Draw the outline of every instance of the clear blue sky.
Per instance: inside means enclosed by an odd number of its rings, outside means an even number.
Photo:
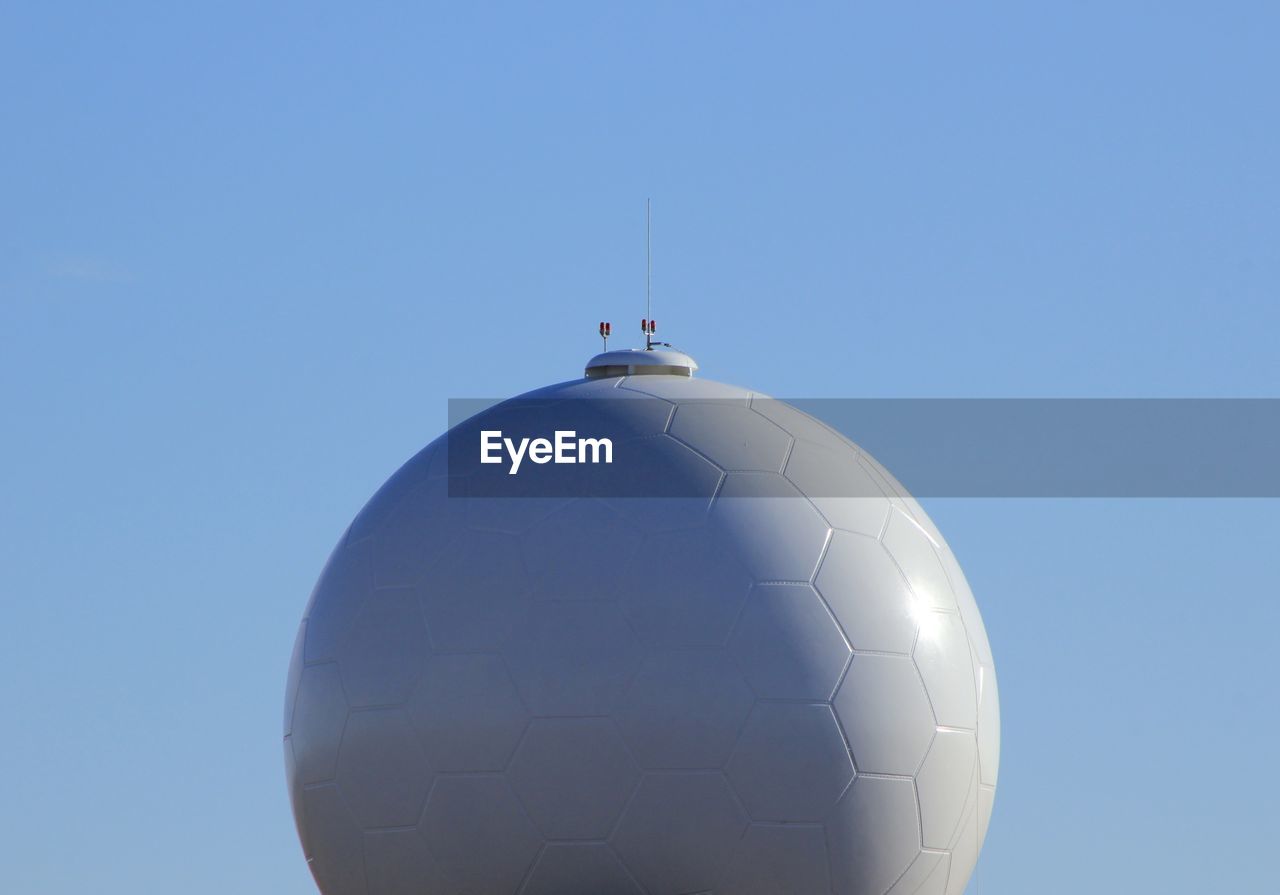
[[[783,396],[1274,396],[1280,393],[1280,132],[1275,4],[1093,3],[1059,4],[524,4],[376,5],[6,4],[0,14],[0,601],[0,838],[5,856],[0,889],[17,893],[311,893],[285,798],[279,741],[283,679],[296,622],[331,544],[377,484],[444,425],[447,397],[508,395],[575,375],[597,344],[595,322],[610,319],[626,345],[643,306],[643,198],[655,199],[655,312],[661,335],[691,350],[707,375]],[[1000,788],[977,893],[1262,891],[1273,883],[1280,780],[1276,766],[1279,504],[1266,501],[929,501],[969,574],[987,620],[1001,677],[1005,746]]]

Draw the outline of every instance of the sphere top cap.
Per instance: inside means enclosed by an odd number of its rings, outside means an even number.
[[[668,348],[628,349],[613,350],[598,354],[588,361],[585,371],[586,378],[604,378],[635,375],[669,375],[691,377],[698,368],[696,361],[689,355],[677,350]]]

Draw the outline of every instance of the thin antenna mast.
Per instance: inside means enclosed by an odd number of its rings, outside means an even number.
[[[642,331],[645,336],[645,350],[652,350],[653,342],[652,337],[656,331],[656,322],[650,318],[651,308],[651,253],[650,222],[651,218],[650,207],[650,200],[646,198],[646,313],[642,321]]]
[[[645,321],[651,320],[651,238],[650,234],[651,228],[651,200],[647,197],[646,202],[646,308]],[[651,350],[651,338],[652,334],[646,325],[646,350]]]

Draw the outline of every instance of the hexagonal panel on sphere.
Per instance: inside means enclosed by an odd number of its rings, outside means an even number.
[[[365,831],[364,838],[365,870],[370,892],[385,895],[418,895],[425,890],[440,890],[447,884],[443,873],[427,846],[426,839],[417,828],[409,829],[381,829]]]
[[[625,740],[643,769],[719,768],[727,760],[755,699],[737,664],[720,649],[665,650],[650,652],[613,714]]]
[[[398,704],[405,700],[422,672],[430,647],[417,596],[413,588],[389,588],[376,590],[368,596],[352,620],[338,646],[337,658],[349,704],[353,707]]]
[[[946,891],[948,895],[961,895],[976,863],[980,844],[977,835],[975,815],[969,814],[964,820],[959,834],[951,850],[950,874]]]
[[[330,780],[335,776],[338,751],[346,721],[348,711],[337,663],[325,663],[300,669],[298,688],[292,719],[292,737],[296,779],[304,785]]]
[[[934,851],[922,851],[908,869],[889,891],[886,895],[944,895],[947,888],[951,858],[950,853]]]
[[[287,676],[283,718],[283,730],[286,737],[291,734],[299,687],[304,666],[304,654],[306,621],[305,617],[299,624],[291,657],[289,671]]]
[[[744,836],[725,876],[721,890],[734,895],[792,895],[796,893],[825,893],[830,891],[829,863],[825,841],[825,830],[821,824],[753,824]]]
[[[533,722],[519,745],[508,772],[511,785],[547,839],[602,839],[608,835],[640,775],[640,770],[624,745],[613,721],[608,718],[540,718]]]
[[[913,862],[920,850],[920,829],[914,788],[910,779],[858,776],[826,820],[832,864],[832,878],[837,893],[884,893]]]
[[[614,851],[606,843],[584,842],[558,842],[549,844],[544,848],[521,891],[521,895],[568,895],[572,893],[609,893],[613,895],[644,895],[643,891],[622,865]]]
[[[772,473],[729,473],[712,507],[711,521],[721,538],[736,549],[756,582],[781,581],[807,582],[813,577],[830,531],[825,521],[812,504],[793,485],[780,475]]]
[[[542,838],[502,775],[477,775],[473,776],[444,776],[438,779],[428,798],[420,824],[420,829],[446,883],[446,891],[515,892],[527,873],[542,843]]]
[[[539,606],[523,626],[514,631],[504,648],[504,654],[516,685],[525,703],[534,715],[603,715],[613,711],[639,665],[641,658],[640,645],[617,607],[607,603],[548,603]]]
[[[856,460],[857,452],[852,446],[826,446],[803,440],[796,440],[784,470],[785,477],[811,500],[830,525],[843,531],[862,534],[875,538],[882,533],[891,505],[875,481]]]
[[[417,587],[432,646],[439,652],[496,650],[525,619],[531,600],[531,583],[521,555],[519,538],[512,535],[467,530],[459,534],[452,549],[425,571]]]
[[[525,534],[523,541],[525,566],[528,571],[534,599],[544,601],[600,601],[612,599],[618,586],[617,570],[625,568],[640,548],[640,534],[602,500],[579,499],[555,510]],[[572,562],[565,562],[562,550],[564,543],[576,542],[592,547],[580,552]],[[595,537],[600,531],[609,531],[614,535],[607,539]]]
[[[753,588],[730,641],[730,647],[757,696],[767,699],[802,699],[823,701],[830,698],[849,658],[850,651],[837,623],[818,594],[807,584],[762,584]]]
[[[681,352],[657,347],[651,352],[610,352],[592,361],[588,377],[539,389],[458,425],[402,466],[357,516],[321,574],[299,630],[285,694],[286,773],[300,837],[322,895],[602,895],[796,895],[938,895],[962,892],[987,831],[999,766],[999,713],[994,667],[982,620],[959,565],[922,509],[882,467],[833,430],[790,405],[692,375],[696,364]],[[526,490],[485,494],[474,471],[454,465],[477,451],[479,431],[498,420],[515,436],[543,436],[563,425],[587,436],[606,423],[620,436],[610,477],[586,469],[576,488],[541,493],[504,469],[496,477]]]
[[[314,588],[305,615],[307,623],[304,637],[303,660],[309,664],[335,658],[337,648],[366,597],[373,589],[372,566],[368,541],[348,546],[341,542],[333,551]]]
[[[356,819],[364,829],[410,825],[417,821],[434,773],[410,727],[402,709],[374,709],[353,712],[349,718],[340,749],[336,781],[340,790]]]
[[[953,613],[929,613],[921,617],[921,628],[914,652],[915,661],[922,677],[939,725],[974,730],[977,724],[977,703],[974,668],[968,639],[959,616]]]
[[[448,500],[448,483],[442,478],[425,480],[410,490],[371,537],[374,584],[380,587],[413,586],[449,548],[450,544],[465,524],[465,508],[460,502]]]
[[[918,611],[915,599],[899,569],[877,541],[865,536],[835,530],[815,582],[816,588],[831,608],[854,650],[902,653],[909,653],[916,637]]]
[[[368,891],[364,867],[363,833],[335,785],[328,784],[304,789],[301,800],[306,817],[306,840],[303,844],[305,853],[310,857],[310,867],[317,885],[325,895],[362,895]]]
[[[713,529],[705,525],[696,529],[652,532],[646,539],[641,553],[627,570],[622,586],[621,606],[629,622],[643,642],[652,647],[718,646],[726,641],[752,585],[752,578],[738,552],[718,538]],[[679,568],[683,572],[679,576],[664,575],[662,587],[654,587],[649,579],[656,562],[662,569]]]
[[[610,841],[631,873],[650,895],[674,895],[711,890],[727,866],[748,823],[722,774],[713,772],[647,773],[624,813]]]
[[[757,704],[726,767],[727,774],[753,820],[783,822],[818,822],[838,799],[854,775],[854,767],[838,725],[829,705],[819,704],[761,702]]]
[[[917,788],[921,812],[924,847],[942,849],[950,847],[957,828],[967,813],[972,813],[972,805],[967,804],[974,779],[976,759],[976,747],[973,734],[965,731],[939,730],[917,777]]]
[[[956,600],[949,580],[937,555],[937,547],[918,523],[898,509],[891,514],[883,539],[884,544],[905,575],[916,597],[929,607],[943,611],[956,610]]]
[[[668,431],[674,437],[704,454],[721,469],[732,471],[780,472],[791,448],[792,438],[782,429],[744,405],[719,401],[682,403],[677,408]],[[724,432],[731,432],[733,437],[723,437]]]
[[[994,667],[984,666],[979,669],[979,689],[978,744],[981,778],[983,784],[993,787],[997,784],[1000,752],[1000,724],[998,704],[998,687]]]
[[[860,653],[853,660],[834,702],[858,770],[864,773],[911,776],[917,771],[935,735],[935,723],[932,710],[922,682],[910,657]]]
[[[407,712],[429,761],[441,772],[482,771],[499,771],[506,767],[527,725],[529,717],[501,656],[475,653],[435,655],[427,663],[422,677],[407,704]]]

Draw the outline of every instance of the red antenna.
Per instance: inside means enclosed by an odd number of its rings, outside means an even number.
[[[603,350],[607,351],[607,340],[611,333],[611,323],[603,321],[599,323],[599,335],[601,336],[603,344]]]
[[[646,350],[651,349],[651,338],[656,331],[656,322],[653,320],[648,320],[642,319],[642,332],[646,337]]]

